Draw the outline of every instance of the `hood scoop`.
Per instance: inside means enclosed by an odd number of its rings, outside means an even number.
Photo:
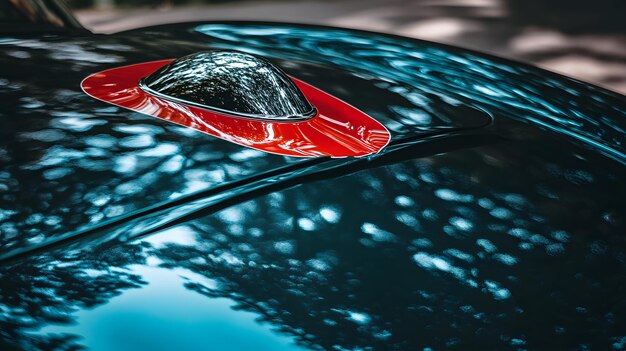
[[[391,136],[385,126],[363,112],[325,92],[294,77],[288,76],[266,60],[250,55],[232,51],[207,51],[173,60],[159,60],[112,68],[92,74],[82,81],[81,86],[85,93],[99,100],[205,133],[237,144],[270,153],[287,156],[306,157],[328,156],[333,157],[361,157],[377,153],[389,143]]]
[[[281,70],[266,60],[252,55],[233,51],[206,51],[179,58],[164,66],[148,76],[140,80],[139,87],[148,93],[171,101],[245,118],[279,121],[300,121],[314,117],[317,111],[289,77]]]

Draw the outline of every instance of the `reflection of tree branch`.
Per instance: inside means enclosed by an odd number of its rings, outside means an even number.
[[[3,312],[2,330],[6,333],[4,340],[17,345],[34,345],[41,349],[78,350],[83,348],[76,344],[77,336],[67,334],[42,336],[24,332],[36,330],[45,324],[70,324],[75,322],[74,312],[79,308],[92,308],[105,303],[125,290],[140,287],[147,283],[138,275],[114,269],[146,261],[140,246],[117,248],[107,253],[107,264],[103,263],[97,256],[89,260],[77,257],[54,260],[49,256],[34,257],[18,264],[3,267],[2,274],[11,276],[11,281],[2,280],[0,284],[0,303],[11,308]],[[98,275],[89,275],[86,271],[97,271]],[[25,339],[25,334],[30,336]]]
[[[130,226],[142,229],[131,236],[135,238],[151,234],[207,215],[262,195],[300,184],[337,177],[365,169],[384,166],[388,164],[435,154],[447,151],[479,145],[501,142],[503,138],[489,134],[453,134],[448,136],[426,138],[417,142],[398,143],[394,146],[388,147],[387,151],[369,159],[357,159],[351,162],[333,160],[332,162],[321,164],[324,159],[313,159],[312,162],[321,163],[320,167],[312,166],[313,171],[288,174],[278,181],[272,177],[254,176],[252,181],[246,179],[242,185],[235,182],[225,187],[211,188],[208,193],[215,193],[216,200],[200,198],[196,208],[186,201],[194,200],[200,193],[143,210],[93,228],[83,231],[53,238],[42,245],[32,247],[26,251],[8,252],[0,256],[0,261],[11,261],[38,252],[65,248],[69,245],[87,245],[94,240],[102,242],[104,236],[109,245],[115,245],[120,238],[120,234],[124,233],[121,242],[129,239]],[[166,221],[157,221],[157,225],[149,225],[156,217],[165,218],[167,213],[175,209],[178,204],[188,208],[185,212]],[[221,196],[220,192],[232,188],[238,190],[226,196]],[[143,225],[139,225],[136,221],[144,221]],[[118,227],[127,228],[120,232]],[[299,169],[302,165],[296,165]]]

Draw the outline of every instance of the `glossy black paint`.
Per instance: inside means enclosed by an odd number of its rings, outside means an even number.
[[[316,110],[284,72],[267,61],[249,54],[232,51],[207,51],[193,54],[177,59],[139,82],[142,89],[149,93],[171,100],[242,117],[271,120],[290,121],[306,120],[316,115]]]
[[[246,340],[263,349],[289,350],[532,349],[624,349],[626,279],[625,160],[626,101],[616,94],[531,67],[444,46],[404,38],[330,28],[256,23],[202,23],[158,27],[110,36],[40,39],[5,38],[0,46],[0,92],[5,103],[0,110],[0,224],[2,252],[0,295],[2,340],[18,349],[71,349],[84,344],[95,350],[136,348],[203,350],[251,349]],[[392,143],[380,154],[364,159],[293,159],[254,151],[145,116],[111,107],[81,94],[79,83],[86,75],[114,66],[180,56],[206,50],[240,50],[263,56],[289,74],[337,96],[382,122],[392,133]],[[216,312],[214,304],[227,301],[227,307]]]

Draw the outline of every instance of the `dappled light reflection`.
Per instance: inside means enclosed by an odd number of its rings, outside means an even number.
[[[238,26],[219,24],[209,24],[196,27],[196,31],[216,40],[212,45],[224,48],[238,47],[242,50],[271,57],[276,56],[316,63],[375,77],[389,85],[387,89],[393,91],[409,100],[422,98],[425,93],[444,95],[444,101],[458,101],[531,124],[576,139],[581,143],[621,162],[626,162],[626,151],[623,144],[626,127],[623,117],[626,113],[621,99],[596,88],[567,79],[557,78],[548,73],[531,67],[506,65],[498,60],[454,49],[417,41],[411,42],[380,35],[362,34],[343,30],[283,27],[258,25]],[[592,118],[600,113],[604,118]],[[312,51],[321,53],[311,56]]]
[[[616,95],[524,66],[514,67],[478,55],[396,38],[325,29],[216,25],[200,26],[190,42],[166,38],[145,44],[142,34],[127,34],[119,39],[72,39],[53,50],[42,41],[0,52],[13,71],[0,79],[0,92],[6,100],[0,118],[0,240],[3,263],[0,273],[0,338],[18,349],[75,349],[95,346],[86,335],[91,321],[107,321],[105,312],[124,310],[127,296],[173,309],[190,310],[219,325],[223,316],[245,315],[246,325],[288,349],[338,350],[485,349],[623,349],[626,343],[623,295],[626,273],[624,161],[624,102]],[[396,138],[383,152],[365,159],[297,161],[249,149],[147,116],[122,110],[89,98],[77,89],[84,75],[133,59],[142,62],[218,47],[236,47],[271,57],[283,69],[355,105],[385,124]],[[199,328],[184,340],[200,349],[221,347],[210,342],[213,328]],[[157,319],[148,313],[136,318],[162,322],[174,336],[189,328],[184,320]],[[228,308],[216,314],[199,301],[222,301]],[[131,338],[135,329],[127,328],[116,334]],[[19,60],[25,51],[34,61]],[[50,71],[60,79],[48,80]]]
[[[13,70],[0,80],[0,93],[6,102],[0,114],[2,125],[0,129],[0,243],[4,254],[12,250],[24,250],[41,245],[58,236],[89,227],[152,205],[247,176],[253,173],[289,163],[286,159],[264,153],[242,153],[240,147],[225,143],[190,129],[157,121],[153,118],[104,104],[85,95],[80,89],[80,82],[99,65],[125,62],[134,42],[103,38],[99,40],[76,39],[61,43],[35,39],[9,41],[0,47],[0,58]],[[18,49],[31,56],[30,60],[15,59],[14,51]],[[157,48],[150,54],[160,54]],[[48,79],[53,73],[55,80]]]
[[[6,100],[5,111],[11,111],[12,118],[3,115],[7,127],[1,130],[0,155],[3,167],[0,177],[3,204],[0,208],[0,242],[3,246],[2,257],[44,246],[63,238],[73,236],[110,221],[134,214],[153,205],[175,200],[256,174],[300,161],[251,150],[245,150],[190,129],[174,125],[93,100],[79,90],[80,82],[89,74],[101,70],[101,65],[117,65],[128,60],[147,61],[170,56],[175,52],[182,56],[190,52],[206,50],[206,46],[177,40],[166,41],[169,45],[146,44],[141,35],[120,38],[72,39],[60,43],[47,40],[9,40],[1,58],[13,67],[13,73],[0,81],[0,92]],[[490,115],[455,98],[416,90],[390,80],[344,72],[301,61],[281,60],[280,67],[295,70],[295,76],[316,82],[323,78],[327,83],[322,87],[350,101],[354,96],[341,91],[342,87],[369,96],[358,106],[386,125],[394,134],[396,140],[415,138],[434,133],[482,127],[491,122]],[[315,133],[336,134],[337,130],[314,124]],[[18,59],[13,55],[15,48],[31,56],[30,62]],[[363,136],[382,144],[386,143],[377,134]],[[283,140],[276,148],[292,148],[289,140]],[[273,136],[278,131],[274,129],[268,129],[259,135]],[[146,51],[146,57],[139,59],[136,51]],[[60,78],[55,80],[46,79],[51,73]],[[133,50],[129,48],[148,46],[146,50]],[[343,82],[329,87],[327,82]],[[153,105],[151,101],[145,101],[145,106]]]
[[[234,302],[234,309],[253,312],[261,325],[270,325],[305,349],[363,350],[422,348],[462,348],[476,344],[501,349],[556,347],[619,349],[624,312],[617,292],[625,286],[623,230],[622,210],[611,201],[589,195],[603,190],[616,174],[593,169],[578,155],[560,153],[540,154],[536,149],[514,161],[506,157],[517,148],[507,143],[496,148],[484,147],[413,160],[362,171],[333,180],[319,181],[262,196],[143,239],[107,248],[93,260],[85,260],[79,251],[61,254],[62,258],[35,257],[3,270],[17,284],[6,288],[22,297],[2,301],[6,307],[5,319],[16,335],[28,329],[35,338],[38,325],[71,323],[73,311],[89,306],[85,301],[105,301],[123,289],[142,289],[141,275],[130,280],[137,264],[177,271],[184,278],[175,283],[209,298],[227,298]],[[32,287],[18,283],[32,280],[60,282],[52,301],[40,296],[37,306],[30,306],[30,323],[19,322],[20,304],[34,299]],[[72,277],[59,280],[61,271],[72,268],[75,277],[99,277],[100,290],[72,287],[76,298],[63,295]],[[64,306],[60,317],[48,316],[49,304]],[[54,330],[81,331],[79,326],[58,327]],[[514,170],[521,164],[530,165],[523,175]],[[611,208],[610,213],[597,212],[598,208]],[[186,305],[174,296],[167,297],[176,303]],[[119,281],[104,278],[119,275]],[[490,178],[496,172],[500,179]]]

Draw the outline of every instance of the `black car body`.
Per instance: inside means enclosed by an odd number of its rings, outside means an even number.
[[[289,24],[235,22],[160,25],[111,35],[94,35],[80,28],[23,32],[15,28],[0,38],[0,280],[0,333],[5,349],[92,350],[493,350],[626,350],[626,203],[626,100],[616,93],[520,63],[429,42],[356,30]],[[291,75],[340,98],[381,122],[391,132],[391,143],[378,154],[360,158],[294,158],[265,153],[93,99],[81,91],[80,82],[90,74],[118,66],[177,57],[211,49],[234,50],[262,56]]]

